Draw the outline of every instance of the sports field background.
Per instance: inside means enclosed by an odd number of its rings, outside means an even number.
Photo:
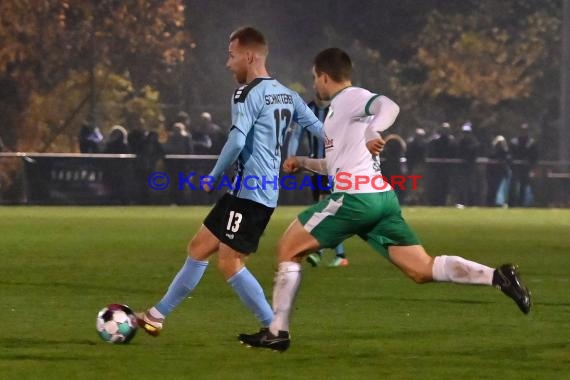
[[[515,261],[533,294],[534,310],[525,317],[511,300],[493,288],[438,284],[416,285],[355,237],[345,243],[350,264],[347,268],[312,268],[304,263],[303,281],[294,312],[291,349],[283,354],[245,348],[236,341],[237,333],[255,331],[259,326],[218,273],[214,259],[194,294],[171,315],[161,336],[153,339],[141,331],[129,345],[123,346],[102,343],[95,331],[96,312],[108,303],[125,303],[138,310],[158,300],[183,262],[186,244],[198,227],[209,208],[190,207],[0,207],[0,379],[360,379],[561,379],[567,377],[570,369],[570,210],[498,209],[406,208],[403,213],[431,254],[460,255],[492,266]],[[274,249],[279,236],[300,208],[279,207],[249,265],[270,298],[275,261]],[[325,263],[332,259],[332,251],[326,252]]]

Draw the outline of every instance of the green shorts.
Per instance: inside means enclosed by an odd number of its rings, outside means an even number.
[[[394,191],[358,194],[334,193],[318,203],[306,209],[298,215],[298,219],[308,232],[316,238],[322,248],[333,248],[351,236],[358,235],[383,256],[388,257],[388,247],[393,245],[400,246],[419,245],[420,241],[402,217],[399,202]]]

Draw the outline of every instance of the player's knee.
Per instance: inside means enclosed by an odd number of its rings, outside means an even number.
[[[218,263],[218,269],[222,275],[223,275],[225,280],[227,280],[237,273],[231,267],[224,263],[220,261]]]
[[[196,238],[194,238],[187,245],[187,255],[199,261],[203,260],[207,260],[211,253],[212,253],[212,249],[208,249],[208,245]]]
[[[302,232],[286,233],[281,238],[278,244],[278,257],[280,262],[289,261],[300,262],[306,254],[314,251],[319,248],[318,242],[310,235],[303,230]]]
[[[289,259],[291,258],[290,251],[287,245],[281,241],[280,241],[278,245],[278,257],[279,261],[290,261]]]
[[[244,265],[243,262],[238,259],[234,258],[230,258],[226,256],[220,255],[218,258],[218,269],[223,275],[226,280],[232,277],[243,268]]]
[[[304,251],[291,242],[290,239],[284,239],[282,238],[278,244],[278,259],[280,262],[287,261],[301,261],[301,257]]]
[[[190,256],[192,256],[192,252],[198,251],[199,243],[195,240],[198,240],[194,238],[188,243],[187,248],[187,254]]]
[[[224,274],[229,271],[229,270],[230,264],[229,266],[227,260],[222,260],[224,259],[219,258],[217,265],[219,271]]]

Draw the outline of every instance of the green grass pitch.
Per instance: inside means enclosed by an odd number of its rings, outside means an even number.
[[[459,255],[494,267],[505,262],[516,262],[534,297],[534,310],[525,317],[512,301],[493,288],[442,284],[416,285],[356,237],[345,243],[350,264],[347,268],[312,268],[304,263],[303,280],[294,310],[291,349],[282,354],[242,347],[236,340],[237,333],[254,331],[259,327],[216,269],[215,258],[195,292],[170,316],[162,335],[154,339],[140,331],[130,345],[110,345],[100,340],[95,331],[96,312],[108,303],[125,303],[136,309],[150,306],[159,299],[184,260],[186,245],[209,209],[201,207],[1,207],[0,212],[0,379],[313,379],[560,379],[566,377],[570,368],[570,210],[510,209],[455,209],[405,208],[404,214],[430,253]],[[275,246],[281,233],[300,208],[282,207],[276,211],[259,248],[248,264],[270,297],[275,263]],[[326,251],[325,264],[333,256],[332,251]]]

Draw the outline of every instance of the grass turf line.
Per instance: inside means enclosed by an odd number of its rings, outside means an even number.
[[[345,242],[350,265],[345,268],[303,267],[303,281],[293,317],[292,346],[284,355],[241,347],[235,337],[237,333],[257,330],[256,322],[215,269],[215,259],[193,295],[172,314],[161,337],[154,339],[139,332],[131,344],[124,346],[106,344],[97,337],[94,324],[97,311],[108,303],[121,302],[139,310],[158,301],[184,259],[186,245],[208,211],[205,207],[1,207],[0,212],[0,297],[2,304],[0,343],[0,378],[5,379],[335,379],[541,379],[562,378],[570,366],[570,334],[567,323],[570,318],[570,301],[568,297],[570,210],[407,208],[403,212],[430,254],[457,254],[492,266],[515,261],[534,296],[534,310],[525,317],[511,300],[491,288],[442,284],[416,285],[357,238]],[[300,208],[282,207],[277,210],[262,240],[259,252],[247,263],[270,297],[275,263],[275,245],[280,235]],[[325,264],[335,255],[329,249],[324,259]]]

